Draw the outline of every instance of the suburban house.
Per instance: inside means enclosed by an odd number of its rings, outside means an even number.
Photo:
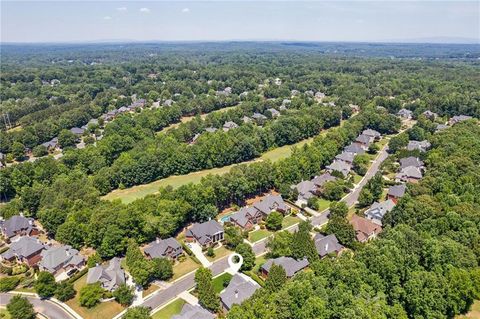
[[[98,265],[89,269],[87,275],[87,284],[92,284],[100,281],[102,288],[111,292],[117,289],[120,285],[125,284],[125,273],[121,267],[121,260],[116,257],[111,259],[107,266]]]
[[[322,92],[319,91],[315,93],[315,99],[317,99],[319,101],[323,100],[326,96],[326,94]]]
[[[449,126],[444,124],[437,124],[435,131],[435,132],[439,132],[448,128],[449,128]]]
[[[389,212],[394,208],[395,204],[391,199],[385,201],[378,203],[380,202],[375,202],[371,207],[371,208],[364,212],[365,217],[375,223],[381,226],[382,226],[382,220],[384,216],[387,212]]]
[[[364,154],[365,153],[365,149],[364,146],[361,145],[356,143],[352,143],[350,144],[344,148],[344,152],[348,152],[352,153],[356,155],[360,154]]]
[[[470,116],[463,115],[457,115],[459,116],[454,116],[448,120],[449,125],[453,125],[460,122],[472,119],[472,117]]]
[[[335,158],[337,160],[345,162],[349,164],[352,164],[355,156],[355,154],[350,152],[342,152],[342,153],[337,155]]]
[[[198,242],[201,246],[205,247],[216,243],[224,239],[224,231],[222,226],[216,220],[211,220],[203,223],[196,223],[186,231],[186,240],[190,242]]]
[[[266,120],[267,120],[267,117],[264,115],[260,113],[256,112],[252,115],[252,119],[254,119],[257,123],[261,123]]]
[[[57,136],[49,141],[41,144],[42,145],[46,147],[48,151],[52,151],[58,148],[59,148],[58,140]]]
[[[349,164],[343,161],[334,160],[330,165],[326,166],[326,169],[331,173],[334,171],[340,172],[344,177],[347,177],[352,168],[353,167]]]
[[[422,113],[425,117],[429,119],[434,120],[438,117],[438,114],[433,112],[429,110],[426,111]]]
[[[216,316],[200,306],[201,305],[192,305],[188,303],[185,303],[182,308],[180,314],[175,315],[170,318],[173,319],[214,319]]]
[[[354,142],[355,143],[368,148],[368,147],[374,139],[375,138],[365,135],[362,134],[358,136],[357,137]]]
[[[225,122],[223,126],[223,130],[226,132],[230,130],[230,129],[234,129],[239,127],[238,126],[235,122],[229,121],[227,122]]]
[[[357,240],[362,243],[374,238],[382,231],[382,227],[368,219],[362,217],[355,214],[351,219],[350,223],[353,227],[355,231],[356,237]]]
[[[183,254],[183,249],[179,242],[175,238],[171,237],[166,239],[160,239],[158,238],[153,242],[147,245],[144,250],[145,254],[151,259],[156,258],[168,258],[175,259],[179,256]]]
[[[387,199],[390,199],[396,203],[397,203],[398,199],[404,196],[404,195],[406,191],[406,185],[404,184],[400,184],[398,185],[394,185],[389,187],[387,194]]]
[[[227,311],[231,309],[234,304],[240,305],[244,301],[252,296],[256,290],[260,288],[259,284],[249,277],[242,273],[236,273],[231,279],[228,286],[220,293],[220,297],[222,304],[223,308]]]
[[[312,96],[313,98],[314,94],[314,91],[312,90],[308,90],[303,93],[308,96]]]
[[[245,91],[241,93],[240,92],[239,97],[240,99],[244,99],[247,98],[247,97],[249,93],[248,91]]]
[[[307,203],[309,199],[317,195],[318,188],[317,187],[314,182],[310,181],[303,181],[292,187],[298,191],[298,196],[297,201],[300,205],[305,204]]]
[[[274,259],[270,259],[263,264],[260,269],[262,275],[266,278],[268,275],[270,269],[273,264],[280,266],[284,269],[288,278],[292,277],[297,273],[307,267],[309,264],[308,260],[305,258],[301,260],[297,260],[290,257],[286,257],[282,256]]]
[[[260,211],[253,207],[242,207],[239,211],[233,214],[229,218],[230,222],[244,229],[251,229],[254,225],[259,223],[263,219],[263,215]]]
[[[403,108],[396,114],[400,117],[404,119],[411,119],[413,115],[413,112],[407,109]]]
[[[84,134],[85,130],[85,129],[80,128],[76,127],[74,127],[70,129],[71,133],[76,134],[74,135],[80,136]]]
[[[407,146],[407,150],[410,151],[418,150],[421,152],[426,152],[431,146],[430,142],[426,141],[428,140],[424,140],[422,141],[409,141],[409,142]]]
[[[85,259],[79,254],[78,250],[74,249],[68,245],[63,245],[56,247],[50,246],[41,252],[42,260],[38,264],[40,271],[47,271],[51,273],[55,276],[59,275],[66,271],[67,277],[70,271],[82,269],[85,264]]]
[[[292,97],[295,96],[299,95],[300,93],[298,90],[294,89],[292,90],[291,91],[291,95]]]
[[[334,253],[338,255],[344,248],[344,246],[339,243],[335,235],[331,234],[327,236],[323,235],[324,234],[317,233],[314,238],[314,242],[317,252],[321,258],[322,258],[332,253]]]
[[[417,157],[409,156],[411,157],[408,157],[400,159],[400,168],[403,169],[410,166],[416,167],[422,170],[424,169],[424,162]]]
[[[269,111],[271,114],[272,118],[276,118],[280,116],[280,112],[277,110],[273,108],[270,108],[266,110]]]
[[[396,183],[404,182],[417,183],[423,176],[421,169],[417,167],[411,166],[407,166],[409,167],[402,168],[399,173],[396,174],[395,179]]]
[[[312,179],[312,182],[316,185],[319,192],[321,192],[325,183],[336,180],[338,178],[334,176],[333,176],[329,173],[328,172],[321,175],[317,176]]]
[[[33,218],[26,218],[20,215],[15,215],[4,221],[0,221],[0,226],[1,232],[5,239],[10,239],[16,236],[33,236],[39,234],[39,231],[34,224]]]
[[[255,203],[253,206],[255,208],[259,211],[265,216],[268,216],[271,212],[276,211],[281,212],[279,213],[285,214],[289,212],[290,211],[290,207],[286,205],[281,195],[277,195],[269,194],[260,201]]]
[[[23,236],[12,242],[8,250],[0,255],[2,260],[6,260],[10,262],[16,261],[20,263],[24,263],[31,267],[37,264],[41,259],[41,252],[46,248],[36,237]]]
[[[252,119],[247,116],[243,116],[242,119],[243,123],[248,124],[246,123],[251,123],[252,121]]]
[[[360,107],[357,105],[353,104],[349,104],[349,106],[353,112],[358,112],[360,111]]]
[[[379,140],[381,138],[381,134],[378,131],[370,129],[367,129],[362,132],[362,135],[368,136],[374,139],[375,140]]]
[[[291,100],[289,99],[284,99],[282,102],[282,106],[286,106],[291,104]]]
[[[171,99],[169,99],[165,100],[162,104],[163,106],[168,107],[172,106],[175,102]]]

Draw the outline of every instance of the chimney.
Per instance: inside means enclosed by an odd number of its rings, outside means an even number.
[[[328,252],[328,243],[326,243],[325,246],[325,251]]]
[[[235,299],[238,299],[238,290],[235,290]]]
[[[159,244],[160,242],[160,240],[157,236],[156,241],[156,243]]]

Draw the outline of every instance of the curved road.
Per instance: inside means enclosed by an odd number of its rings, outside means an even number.
[[[33,296],[19,294],[28,299],[30,303],[34,306],[35,311],[45,316],[50,319],[75,319],[68,312],[58,305],[48,300],[43,300]],[[12,293],[0,293],[0,307],[6,307],[10,300],[16,294]]]

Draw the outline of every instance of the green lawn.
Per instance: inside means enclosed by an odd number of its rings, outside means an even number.
[[[467,314],[454,317],[457,319],[479,319],[480,317],[480,301],[478,300],[476,301],[475,301],[470,310]]]
[[[225,280],[228,280],[232,278],[232,275],[228,273],[224,273],[220,275],[212,280],[213,287],[216,293],[220,293],[224,288],[223,284]]]
[[[319,198],[318,201],[318,211],[321,212],[330,207],[331,201],[327,200],[323,198]]]
[[[282,224],[282,229],[284,229],[300,222],[300,219],[297,217],[291,215],[287,215],[289,216],[284,217]]]
[[[354,172],[353,178],[353,182],[354,184],[358,184],[361,180],[364,177],[359,175],[355,173]]]
[[[266,258],[265,255],[264,255],[257,257],[255,261],[255,265],[252,269],[253,274],[254,273],[257,273],[262,265],[266,262]]]
[[[143,290],[142,295],[144,298],[157,290],[161,288],[160,287],[154,284],[150,284],[150,286],[148,288]]]
[[[258,229],[260,230],[256,230],[249,233],[249,241],[253,243],[265,238],[271,235],[272,233],[272,232],[266,229]]]
[[[182,299],[178,298],[163,308],[153,314],[152,317],[154,319],[169,319],[174,315],[180,313],[183,306],[186,302]]]
[[[122,311],[125,309],[121,305],[114,301],[110,301],[98,304],[92,308],[88,308],[80,306],[79,299],[79,293],[80,289],[86,285],[87,273],[74,282],[74,287],[77,292],[74,298],[66,302],[66,304],[76,311],[82,318],[87,319],[108,318],[112,318]]]
[[[221,246],[221,247],[214,249],[215,255],[214,257],[210,257],[206,256],[206,252],[205,255],[209,261],[213,261],[212,262],[221,258],[225,256],[226,256],[232,252],[225,247],[226,246]]]

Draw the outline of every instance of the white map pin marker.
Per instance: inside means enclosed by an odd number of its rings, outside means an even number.
[[[236,253],[232,253],[228,258],[228,260],[229,268],[225,271],[233,275],[237,273],[240,269],[243,263],[243,258],[240,254]]]

